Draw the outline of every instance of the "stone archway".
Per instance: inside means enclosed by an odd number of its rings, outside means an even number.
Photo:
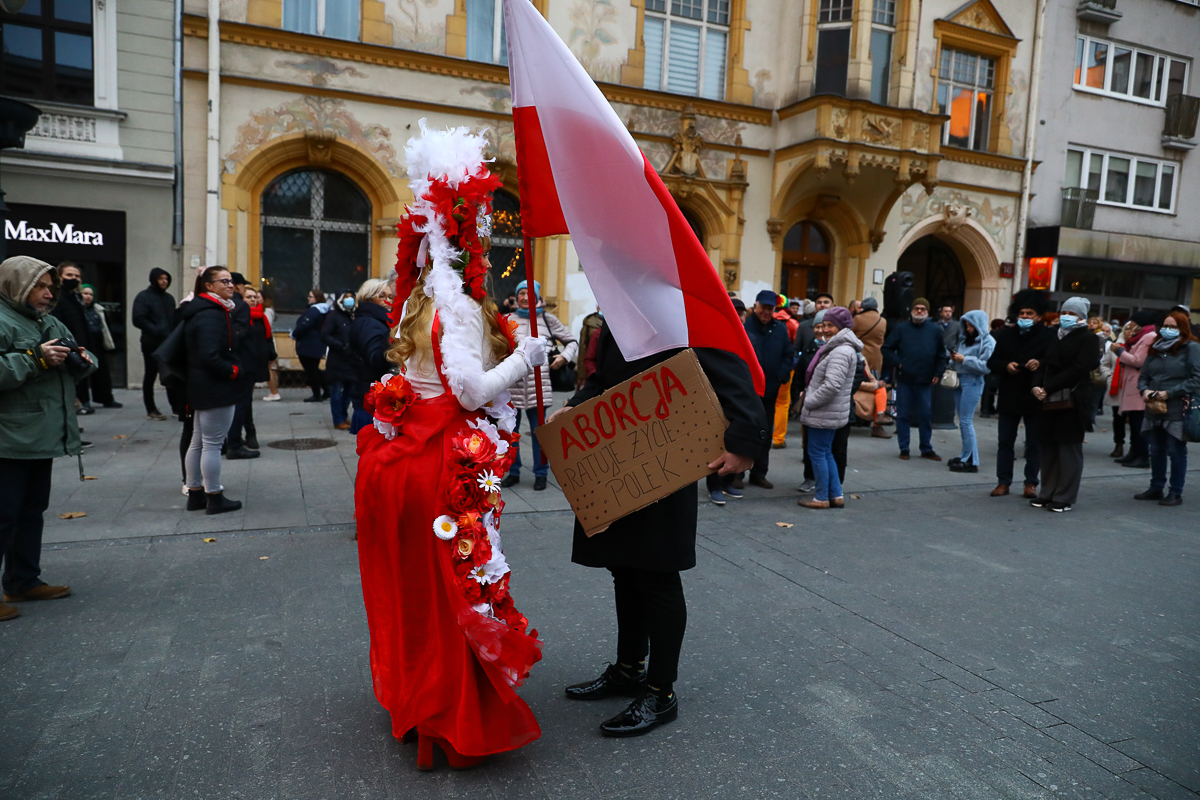
[[[230,269],[242,272],[254,283],[260,280],[260,263],[261,199],[263,191],[276,178],[291,170],[304,167],[331,170],[345,175],[368,197],[372,210],[371,251],[375,277],[385,276],[394,266],[396,240],[393,229],[403,211],[404,202],[411,200],[406,178],[394,176],[369,152],[329,131],[307,131],[285,134],[261,146],[244,158],[233,172],[222,175],[222,207],[228,214],[228,256],[225,262]]]
[[[931,216],[914,225],[901,239],[897,250],[901,255],[911,246],[925,236],[935,236],[950,247],[957,257],[965,279],[965,287],[962,311],[980,308],[991,317],[1003,316],[1000,287],[1000,249],[982,226],[964,214],[951,213]]]
[[[868,225],[855,207],[836,193],[818,193],[804,196],[794,201],[782,216],[778,233],[772,236],[776,259],[773,286],[781,285],[783,274],[784,234],[794,226],[802,222],[817,223],[830,238],[831,259],[829,266],[827,291],[834,296],[836,303],[842,305],[863,294],[867,260],[871,252]]]

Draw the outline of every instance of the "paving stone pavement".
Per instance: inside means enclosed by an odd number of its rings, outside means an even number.
[[[893,443],[852,436],[850,491],[863,487],[844,511],[811,512],[795,506],[796,455],[774,450],[778,488],[700,510],[699,566],[684,576],[691,614],[681,667],[679,721],[644,738],[617,741],[600,738],[595,725],[621,708],[620,699],[585,705],[562,699],[562,686],[594,675],[614,656],[615,634],[608,574],[569,564],[571,515],[533,504],[562,502],[557,492],[512,492],[531,508],[505,516],[505,550],[514,568],[513,595],[546,641],[544,657],[521,692],[544,727],[541,740],[468,772],[417,773],[414,747],[399,745],[372,693],[352,522],[352,445],[302,453],[267,451],[245,471],[246,498],[272,508],[264,524],[216,516],[225,528],[201,530],[165,497],[179,488],[166,432],[138,433],[129,409],[84,420],[99,452],[84,462],[101,480],[67,485],[75,465],[58,464],[54,503],[64,509],[94,499],[120,506],[48,526],[44,577],[69,581],[77,591],[68,600],[25,605],[23,617],[0,626],[0,712],[6,735],[0,754],[0,797],[41,798],[533,798],[1178,798],[1200,793],[1200,572],[1200,518],[1190,505],[1170,510],[1129,500],[1146,477],[1106,465],[1104,435],[1088,445],[1089,470],[1076,511],[1062,516],[1036,511],[1016,497],[988,499],[989,475],[958,476],[931,462],[897,462]],[[259,404],[260,439],[334,435],[311,404]],[[99,435],[122,424],[156,456]],[[938,431],[944,456],[958,434]]]

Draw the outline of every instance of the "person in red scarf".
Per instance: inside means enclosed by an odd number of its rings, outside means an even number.
[[[270,322],[265,313],[261,295],[257,290],[251,287],[246,287],[242,295],[250,309],[251,321],[250,330],[242,344],[241,350],[244,369],[246,373],[245,381],[251,384],[269,380],[270,374],[270,363],[277,358]],[[252,387],[248,399],[245,403],[244,416],[244,439],[246,447],[252,450],[260,450],[253,416]]]

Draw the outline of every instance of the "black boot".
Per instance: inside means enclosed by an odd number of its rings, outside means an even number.
[[[191,489],[189,487],[186,509],[188,511],[204,510],[207,506],[207,499],[206,494],[203,488]]]
[[[207,501],[206,514],[211,515],[239,510],[242,506],[242,502],[230,500],[224,497],[223,492],[219,491],[207,494]]]
[[[259,450],[260,448],[256,433],[256,428],[248,426],[246,429],[245,446],[252,450]]]
[[[227,452],[225,457],[229,460],[252,459],[257,458],[261,455],[259,451],[250,449],[240,444],[235,447],[231,447]]]

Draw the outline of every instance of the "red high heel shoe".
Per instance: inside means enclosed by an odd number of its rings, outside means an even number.
[[[464,770],[472,768],[483,762],[485,756],[465,756],[457,752],[449,742],[442,738],[418,733],[418,742],[417,765],[418,769],[424,771],[430,771],[434,769],[433,756],[433,745],[436,744],[441,748],[451,769]]]

